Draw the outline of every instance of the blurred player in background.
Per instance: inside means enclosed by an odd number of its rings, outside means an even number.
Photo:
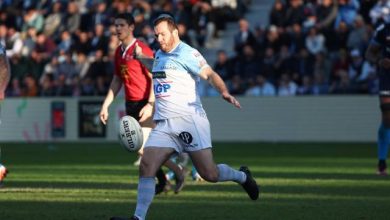
[[[209,121],[201,103],[197,88],[200,79],[206,80],[217,89],[224,99],[237,108],[241,108],[240,104],[228,91],[225,84],[218,74],[214,72],[200,53],[180,40],[176,23],[171,15],[161,14],[154,22],[154,29],[160,48],[155,55],[152,74],[155,88],[156,106],[154,117],[156,123],[145,145],[144,154],[141,160],[136,210],[130,220],[145,220],[147,211],[154,197],[154,176],[158,168],[173,155],[182,152],[188,152],[195,167],[204,180],[211,182],[233,181],[241,184],[252,200],[257,200],[259,195],[259,189],[248,168],[243,166],[240,170],[236,170],[225,164],[215,164],[213,159]],[[114,217],[110,220],[123,220],[129,218]]]
[[[154,125],[152,118],[155,97],[154,96],[151,75],[147,68],[139,61],[133,58],[134,49],[136,44],[142,48],[146,55],[153,57],[153,53],[151,49],[143,43],[134,37],[133,33],[134,27],[134,19],[132,15],[128,13],[116,15],[115,22],[116,34],[121,43],[116,50],[114,60],[115,72],[107,94],[101,108],[100,114],[100,118],[103,124],[106,124],[109,116],[108,109],[113,100],[120,90],[123,83],[125,92],[126,106],[126,113],[138,120],[143,130],[144,140],[147,140],[151,129]],[[178,178],[176,188],[181,189],[184,183],[184,171],[172,162],[168,162],[167,166],[172,170],[174,170]],[[162,169],[159,168],[156,175],[158,182],[156,186],[156,194],[161,193],[165,188],[167,183],[165,175]],[[142,155],[142,147],[138,154]]]
[[[373,63],[377,64],[380,87],[379,86],[380,106],[382,117],[381,124],[378,133],[378,138],[377,142],[378,146],[378,167],[377,174],[382,175],[387,175],[387,166],[386,162],[390,140],[390,12],[390,8],[383,17],[383,24],[379,25],[375,31],[372,39],[370,43],[366,52],[366,59]]]
[[[0,45],[0,124],[1,122],[1,102],[5,97],[5,91],[7,86],[10,79],[10,68],[8,60],[6,56],[6,51],[3,45],[1,43]],[[2,182],[6,176],[8,172],[7,168],[4,165],[0,164],[0,187],[2,184]],[[1,148],[0,150],[0,160],[1,158]]]

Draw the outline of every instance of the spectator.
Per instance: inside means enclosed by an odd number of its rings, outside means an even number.
[[[319,33],[315,27],[311,27],[313,28],[310,28],[308,35],[306,38],[305,42],[307,50],[313,55],[315,55],[321,52],[325,52],[326,51],[325,44],[325,37],[320,33]]]
[[[237,58],[235,65],[235,73],[239,73],[241,77],[241,78],[245,79],[254,78],[256,74],[260,68],[260,66],[254,50],[250,45],[246,45],[243,49],[243,54]]]
[[[232,78],[232,80],[228,82],[227,86],[230,93],[236,95],[240,95],[244,94],[245,90],[244,84],[242,79],[239,74],[235,74]]]
[[[65,74],[60,73],[56,80],[55,91],[55,96],[61,96],[59,97],[67,96],[71,96],[72,94],[72,89],[74,89],[67,84],[67,79]]]
[[[317,70],[319,71],[315,72],[313,78],[314,76],[312,90],[314,95],[324,95],[328,94],[329,90],[329,86],[328,82],[324,79],[324,75],[326,75],[320,71],[322,70]]]
[[[369,37],[369,33],[368,29],[365,24],[362,16],[358,15],[360,16],[356,16],[353,29],[350,32],[347,39],[347,48],[351,50],[351,49],[356,48],[360,50],[360,53],[364,51],[368,44]]]
[[[290,44],[290,51],[293,53],[298,53],[302,48],[306,47],[306,38],[304,34],[303,33],[301,25],[297,23],[293,24],[291,29],[288,33],[291,39]]]
[[[283,73],[280,78],[278,88],[277,90],[278,96],[295,96],[297,92],[298,86],[293,80],[292,82],[290,75],[287,73]]]
[[[337,80],[333,81],[331,85],[330,84],[329,92],[332,94],[350,94],[354,93],[354,90],[351,84],[349,76],[347,72],[341,69],[335,74],[339,76]]]
[[[234,64],[232,60],[228,58],[228,56],[225,50],[219,50],[217,53],[217,60],[215,64],[214,65],[214,69],[220,76],[224,81],[229,81],[234,73],[233,70],[233,66]]]
[[[310,95],[314,94],[312,82],[312,80],[311,76],[306,75],[302,77],[302,82],[300,86],[299,84],[297,91],[297,95]]]
[[[44,23],[44,19],[42,15],[33,7],[35,6],[29,6],[24,16],[23,17],[24,22],[22,27],[22,31],[24,32],[28,30],[28,28],[32,27],[35,28],[36,31],[39,32],[43,31]]]
[[[276,75],[275,66],[276,61],[277,57],[273,48],[269,47],[265,49],[265,53],[261,63],[260,65],[261,65],[260,69],[263,75],[268,79],[274,82],[280,76]]]
[[[24,85],[22,89],[22,92],[21,96],[28,97],[34,97],[38,96],[39,92],[39,91],[37,83],[35,79],[32,75],[28,74],[24,79]]]
[[[295,65],[292,71],[293,71],[293,79],[298,81],[303,76],[308,75],[312,76],[314,72],[314,56],[310,54],[306,48],[302,48],[299,53],[299,54],[296,55],[295,60]]]
[[[20,97],[22,94],[22,90],[20,84],[19,78],[13,77],[12,81],[11,82],[8,86],[6,92],[6,96],[9,97]]]
[[[335,27],[337,28],[341,22],[344,22],[348,27],[352,27],[353,23],[355,19],[358,14],[359,8],[360,8],[360,4],[358,0],[338,0],[338,13],[335,22]]]
[[[96,79],[99,77],[103,77],[104,78],[108,77],[107,64],[108,63],[104,60],[103,51],[101,50],[97,50],[95,54],[95,59],[92,61],[86,76],[83,79],[87,78]]]
[[[253,33],[249,28],[249,24],[247,20],[243,19],[240,19],[238,23],[239,23],[239,32],[234,35],[234,49],[238,55],[240,55],[244,52],[243,51],[244,46],[248,45],[253,48],[256,48],[256,39]]]
[[[59,62],[58,67],[58,73],[65,76],[66,83],[68,83],[73,76],[78,74],[76,71],[75,64],[72,58],[72,54],[70,53],[61,53],[58,59]]]
[[[349,30],[350,31],[346,23],[344,22],[340,22],[338,28],[336,29],[334,34],[327,38],[326,48],[327,48],[330,54],[331,59],[335,58],[335,57],[340,49],[348,50],[347,49],[347,47],[346,47],[349,34]]]
[[[321,3],[317,5],[316,6],[317,23],[316,25],[318,29],[327,33],[334,27],[334,22],[338,13],[337,0],[323,0],[319,2]],[[330,35],[324,34],[328,37]]]
[[[278,78],[281,74],[282,73],[291,71],[294,67],[294,62],[295,62],[289,50],[289,47],[286,45],[282,45],[280,51],[277,56],[275,63],[274,62],[275,72],[275,73]]]
[[[302,25],[305,19],[304,7],[303,2],[302,0],[289,0],[288,2],[289,4],[287,8],[285,21],[287,26],[292,25],[296,23]]]
[[[269,19],[269,23],[272,25],[280,26],[284,26],[286,22],[285,18],[286,10],[285,6],[282,1],[283,0],[275,0],[275,1],[271,10]]]
[[[77,35],[77,37],[74,43],[72,43],[71,49],[66,50],[70,52],[76,51],[74,52],[80,52],[89,55],[92,49],[91,40],[89,37],[87,32],[79,32]]]
[[[23,45],[21,53],[21,55],[26,57],[30,57],[36,45],[37,36],[37,32],[35,28],[31,26],[32,27],[28,27],[26,35],[23,41]]]
[[[331,61],[328,59],[327,54],[328,53],[322,52],[315,54],[314,69],[313,71],[315,75],[317,73],[322,75],[322,80],[326,83],[328,83],[330,78],[332,65]],[[315,80],[315,77],[314,78]]]
[[[51,13],[48,14],[44,21],[44,28],[43,33],[47,36],[52,37],[55,39],[57,39],[58,38],[60,33],[59,30],[62,24],[64,17],[63,19],[62,6],[62,2],[60,1],[55,1],[52,5]]]
[[[276,95],[276,91],[275,86],[266,79],[262,74],[258,74],[255,79],[251,79],[249,82],[249,84],[253,84],[253,86],[248,86],[250,87],[246,90],[245,95],[250,96],[274,96]]]
[[[23,46],[23,42],[19,32],[14,28],[16,27],[9,26],[11,27],[7,27],[7,36],[5,44],[7,57],[12,58],[10,57],[16,56],[20,56],[22,51]]]
[[[70,32],[66,31],[63,31],[61,34],[61,39],[58,45],[57,49],[58,53],[65,53],[70,52],[71,48],[73,44],[73,41],[71,37]]]
[[[193,27],[194,27],[196,34],[197,45],[201,46],[199,47],[205,47],[203,46],[210,47],[211,45],[211,41],[214,35],[215,29],[215,25],[212,20],[211,17],[211,5],[206,2],[200,1],[194,5],[192,13],[194,17],[193,21],[194,21]]]
[[[41,90],[40,88],[39,96],[44,97],[50,97],[55,95],[54,81],[53,76],[54,75],[48,74],[46,75],[44,75],[41,83],[40,86]]]
[[[356,83],[357,79],[361,76],[363,64],[363,58],[359,50],[357,49],[353,49],[350,53],[350,60],[348,68],[348,74],[349,78],[352,83]]]
[[[35,47],[31,55],[31,57],[32,59],[41,60],[46,63],[47,62],[49,61],[54,54],[54,53],[56,49],[56,45],[52,39],[53,38],[48,37],[43,33],[39,33],[37,37]]]
[[[86,55],[85,53],[79,52],[78,54],[77,52],[77,57],[75,67],[76,73],[78,73],[79,78],[84,78],[87,74],[91,64],[89,59]]]
[[[63,32],[67,32],[70,34],[75,34],[79,29],[81,21],[81,14],[79,13],[77,3],[74,1],[69,1],[67,7],[66,15],[63,17],[65,18],[61,28],[62,31],[63,29]]]

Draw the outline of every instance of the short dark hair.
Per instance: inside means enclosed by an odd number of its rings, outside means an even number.
[[[131,25],[135,24],[134,18],[131,13],[121,13],[117,15],[116,14],[115,19],[123,19],[128,23],[126,24]]]
[[[169,13],[162,13],[153,21],[153,25],[156,26],[160,23],[164,21],[166,21],[168,24],[169,29],[172,31],[175,29],[179,29],[178,28],[173,16]]]

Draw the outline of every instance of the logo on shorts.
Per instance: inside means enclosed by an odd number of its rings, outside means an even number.
[[[184,143],[189,144],[193,141],[193,139],[192,135],[188,132],[181,132],[179,135],[180,139],[183,140]]]

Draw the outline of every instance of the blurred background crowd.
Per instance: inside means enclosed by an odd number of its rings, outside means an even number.
[[[375,29],[390,12],[390,0],[275,0],[269,14],[269,24],[252,23],[245,19],[245,14],[251,10],[251,5],[255,0],[79,0],[75,1],[55,0],[0,0],[0,43],[6,46],[12,69],[12,80],[6,92],[7,97],[72,96],[102,96],[106,95],[113,73],[113,56],[118,43],[113,22],[115,15],[119,13],[130,12],[134,15],[136,23],[134,33],[136,37],[146,42],[153,50],[157,49],[151,22],[160,12],[171,12],[179,25],[179,31],[182,40],[202,51],[213,47],[213,40],[222,37],[228,23],[237,23],[239,28],[235,32],[233,45],[225,45],[216,53],[216,63],[210,63],[226,82],[232,94],[252,96],[280,96],[336,94],[376,94],[378,90],[378,82],[375,66],[364,60],[364,52]],[[201,95],[208,96],[218,95],[213,89],[205,89]],[[232,46],[234,53],[230,54],[224,49]]]

